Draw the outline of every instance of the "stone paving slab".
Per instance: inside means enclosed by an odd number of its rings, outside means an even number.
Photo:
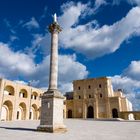
[[[68,130],[66,133],[49,133],[37,132],[36,129],[39,124],[39,121],[22,121],[4,122],[0,122],[0,140],[139,140],[140,138],[140,123],[138,120],[137,122],[133,121],[104,121],[75,119],[68,119],[64,121],[67,126]]]

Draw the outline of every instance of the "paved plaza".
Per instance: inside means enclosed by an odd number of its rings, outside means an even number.
[[[68,119],[64,121],[68,129],[69,130],[65,133],[51,133],[37,132],[35,128],[39,125],[39,121],[22,121],[4,122],[0,122],[0,140],[139,140],[140,138],[140,122],[138,121],[102,121],[88,120],[72,119]]]

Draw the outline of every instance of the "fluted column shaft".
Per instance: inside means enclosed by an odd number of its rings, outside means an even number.
[[[56,31],[54,32],[52,32],[51,35],[52,36],[51,39],[51,48],[50,63],[50,70],[49,85],[49,89],[52,90],[57,89],[57,85],[58,71],[58,32]]]
[[[60,33],[62,29],[61,28],[57,22],[52,23],[49,27],[49,30],[51,34],[51,47],[50,62],[50,68],[49,83],[49,89],[47,90],[56,90],[57,88],[58,71],[58,37],[59,31]]]

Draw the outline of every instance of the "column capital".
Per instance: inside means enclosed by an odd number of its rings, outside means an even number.
[[[59,34],[62,30],[62,29],[58,23],[57,22],[53,22],[49,27],[48,29],[50,33],[58,32]]]

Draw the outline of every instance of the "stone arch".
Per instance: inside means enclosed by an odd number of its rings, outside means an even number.
[[[135,120],[134,114],[133,113],[129,113],[131,114],[128,114],[128,120]]]
[[[70,108],[68,111],[68,118],[72,118],[72,110]]]
[[[112,117],[114,118],[118,118],[118,110],[115,108],[113,108],[112,111]]]
[[[34,104],[31,106],[29,119],[34,120],[38,119],[37,118],[38,112],[37,106],[38,105]]]
[[[1,120],[4,121],[11,121],[12,119],[13,110],[13,106],[12,102],[8,100],[7,102],[6,100],[3,104],[1,112]]]
[[[31,96],[31,100],[32,99],[36,100],[38,97],[38,93],[34,91]]]
[[[23,98],[27,98],[28,96],[27,90],[25,89],[21,89],[19,93],[19,97]]]
[[[7,85],[4,89],[4,95],[10,95],[14,96],[15,91],[13,86],[9,85]]]
[[[26,118],[27,111],[26,104],[22,102],[22,103],[19,104],[19,107],[17,111],[17,120],[25,120]]]
[[[87,111],[87,118],[94,118],[94,111],[93,106],[88,106]]]
[[[17,120],[22,120],[22,118],[23,108],[20,106],[19,105],[17,112]]]

